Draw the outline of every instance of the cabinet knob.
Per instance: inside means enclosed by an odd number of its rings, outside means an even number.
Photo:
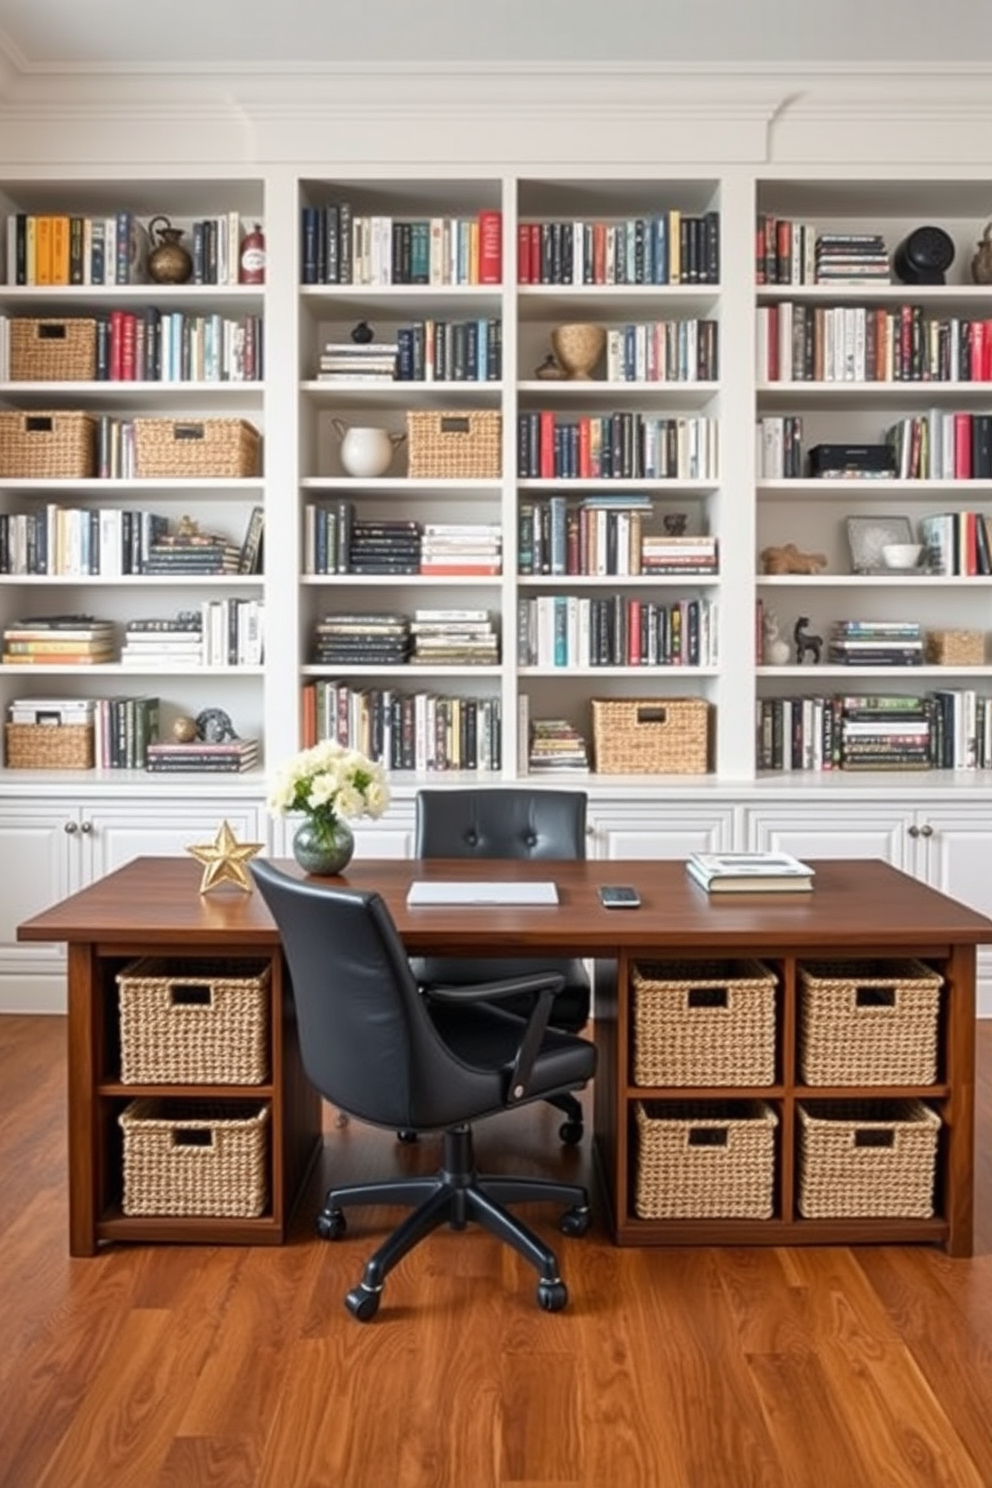
[[[908,835],[912,838],[918,838],[920,835],[920,828],[915,825],[910,825],[908,829]]]
[[[925,838],[931,838],[934,834],[934,830],[931,824],[926,823],[919,828],[919,835]]]
[[[64,825],[64,830],[66,834],[73,835],[78,831],[78,825],[73,821],[67,821]]]
[[[93,825],[91,821],[85,820],[80,825],[81,834],[91,834],[93,831]]]

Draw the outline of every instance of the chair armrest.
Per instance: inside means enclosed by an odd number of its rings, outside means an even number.
[[[512,1104],[526,1099],[529,1093],[529,1082],[535,1060],[543,1042],[555,996],[564,989],[565,978],[562,972],[534,973],[513,978],[461,987],[432,986],[429,995],[439,1000],[451,1002],[491,1002],[524,992],[536,994],[535,1005],[524,1027],[520,1042],[509,1074],[507,1103]]]

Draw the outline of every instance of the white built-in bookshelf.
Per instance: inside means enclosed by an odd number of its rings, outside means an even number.
[[[0,620],[81,611],[118,623],[195,609],[218,597],[264,601],[267,649],[261,665],[122,667],[0,667],[0,707],[17,697],[103,695],[139,687],[160,697],[162,721],[221,706],[242,734],[263,740],[262,772],[336,717],[361,747],[383,747],[382,705],[397,728],[405,700],[424,737],[415,761],[388,760],[397,779],[434,779],[444,764],[505,781],[527,775],[525,719],[564,719],[593,745],[591,700],[704,698],[712,707],[712,782],[759,785],[761,707],[787,699],[786,728],[802,727],[814,697],[967,692],[973,729],[992,690],[992,576],[986,573],[853,573],[846,520],[908,518],[914,530],[931,515],[992,512],[992,475],[965,479],[945,462],[918,478],[812,478],[807,453],[814,444],[881,444],[895,426],[953,429],[954,416],[992,417],[992,385],[979,352],[969,376],[865,376],[864,339],[904,326],[939,358],[953,336],[957,373],[963,325],[992,322],[992,292],[971,282],[968,263],[989,206],[981,174],[834,178],[732,169],[703,173],[376,175],[270,167],[247,172],[68,178],[49,171],[3,173],[2,215],[108,217],[122,209],[189,228],[201,217],[264,223],[268,262],[265,284],[19,284],[8,262],[0,309],[5,319],[159,313],[264,326],[264,376],[1,383],[5,411],[85,410],[102,419],[243,417],[264,434],[262,473],[252,479],[0,478],[0,511],[9,518],[33,509],[158,511],[240,542],[254,506],[265,508],[264,572],[256,575],[0,573]],[[825,641],[838,621],[917,621],[925,632],[982,632],[981,663],[908,666],[772,665],[761,650],[757,606],[774,610],[787,641],[800,615]],[[419,614],[484,615],[499,638],[498,659],[350,660],[333,667],[314,659],[317,623],[339,617]],[[315,559],[316,521],[372,531],[390,522],[499,531],[499,559],[467,573],[378,571],[374,563]],[[881,234],[888,254],[920,223],[940,224],[958,248],[946,285],[809,283],[810,243],[823,234]],[[409,413],[498,415],[502,458],[494,472],[454,478],[409,477]],[[320,373],[325,347],[343,347],[364,320],[379,344],[403,346],[408,371],[443,355],[445,376],[398,380]],[[608,351],[589,381],[538,378],[556,325],[591,321],[606,328]],[[347,474],[340,455],[343,430],[385,428],[396,446],[389,470],[368,479]],[[757,282],[755,223],[760,217],[791,224],[800,243],[783,282]],[[791,375],[797,323],[832,341],[849,333],[855,360],[823,375]],[[761,573],[761,550],[791,542],[826,559],[814,576]],[[715,538],[717,561],[681,567],[667,537]],[[798,433],[799,458],[788,477],[769,454],[769,428]],[[341,210],[352,220],[352,278],[341,283]],[[463,754],[485,714],[486,753]],[[319,683],[322,712],[306,721],[304,696]],[[526,625],[545,627],[542,646],[526,645]],[[645,567],[649,534],[660,544],[656,568]],[[815,772],[792,770],[788,782],[802,790]],[[691,791],[698,776],[664,782]]]

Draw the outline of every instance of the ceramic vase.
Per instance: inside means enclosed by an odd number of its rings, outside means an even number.
[[[557,361],[565,370],[569,380],[590,380],[596,366],[603,354],[606,343],[606,331],[604,326],[592,323],[574,323],[557,326],[551,333],[552,344]]]
[[[292,846],[294,856],[300,867],[310,875],[331,876],[341,873],[347,866],[353,855],[355,843],[352,831],[346,822],[338,819],[330,823],[308,816],[301,823],[294,834]]]

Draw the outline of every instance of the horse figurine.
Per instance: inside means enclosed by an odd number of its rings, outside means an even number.
[[[819,664],[821,660],[822,639],[819,635],[808,633],[809,618],[802,616],[797,619],[793,632],[793,636],[796,650],[796,661],[798,665],[804,665],[808,653],[811,657],[813,664]]]

